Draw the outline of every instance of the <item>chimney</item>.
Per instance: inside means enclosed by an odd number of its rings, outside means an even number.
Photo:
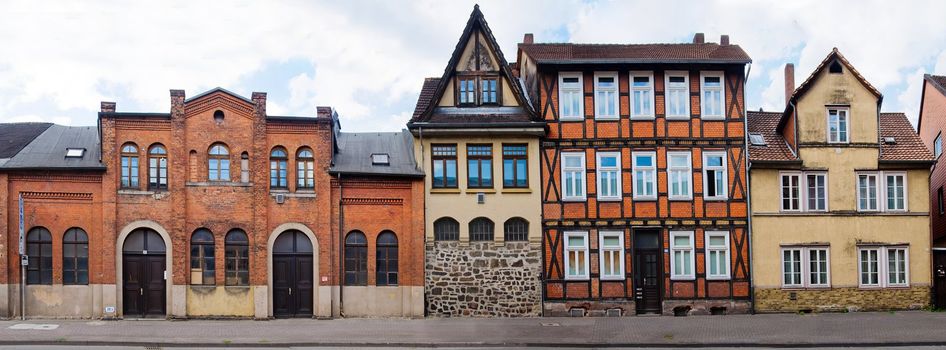
[[[786,63],[784,71],[784,77],[785,99],[785,104],[787,105],[795,89],[794,75],[794,65],[791,63]]]
[[[534,38],[533,33],[525,33],[524,36],[523,40],[523,44],[533,44],[534,42]]]
[[[730,45],[729,35],[721,35],[720,41],[720,45],[722,46],[726,46]]]
[[[183,120],[184,114],[184,110],[185,90],[170,90],[171,108],[171,116],[172,120]]]
[[[332,107],[328,106],[318,106],[316,107],[317,113],[317,117],[322,118],[329,118],[331,117],[333,112]]]
[[[704,33],[695,33],[694,37],[693,38],[693,43],[696,44],[703,44],[705,41]]]
[[[100,112],[107,113],[112,113],[116,111],[116,103],[114,102],[110,102],[102,101],[100,105]]]
[[[266,111],[267,93],[263,92],[252,92],[251,99],[254,104],[254,112],[259,120],[266,120]]]

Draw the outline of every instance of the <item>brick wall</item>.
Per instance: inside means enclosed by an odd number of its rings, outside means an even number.
[[[939,134],[946,134],[946,118],[946,96],[928,82],[924,81],[923,105],[921,106],[922,122],[919,134],[927,148],[932,151],[934,150],[934,141]],[[946,167],[938,165],[933,168],[930,177],[930,205],[931,227],[934,246],[946,247],[946,215],[939,213],[938,206],[937,192],[940,187],[946,187]],[[942,135],[945,140],[946,135]]]

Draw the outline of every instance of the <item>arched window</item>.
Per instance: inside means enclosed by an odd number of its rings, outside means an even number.
[[[270,176],[271,180],[270,186],[274,189],[284,189],[288,188],[287,173],[287,167],[288,157],[285,149],[281,147],[276,147],[271,152],[271,170]]]
[[[128,143],[123,145],[121,151],[121,162],[120,166],[121,172],[121,188],[139,188],[139,158],[137,146],[131,143]]]
[[[52,285],[52,241],[50,233],[46,228],[41,227],[37,227],[32,229],[27,233],[26,244],[28,258],[27,273],[27,284],[41,284]]]
[[[165,190],[168,186],[168,173],[167,152],[163,145],[153,145],[149,150],[149,190]]]
[[[522,218],[516,217],[507,220],[504,224],[504,240],[508,242],[509,241],[524,241],[528,240],[528,221]]]
[[[306,146],[298,150],[296,155],[297,173],[297,188],[306,189],[314,189],[314,156],[312,150]]]
[[[85,231],[79,228],[71,228],[65,232],[63,239],[63,284],[70,285],[86,285],[89,283],[88,276],[88,237]]]
[[[248,153],[244,151],[241,155],[241,161],[240,165],[241,175],[241,182],[248,183],[250,180],[249,158]]]
[[[390,231],[384,231],[377,237],[376,252],[376,285],[381,286],[394,286],[398,284],[398,243],[396,235]]]
[[[351,285],[360,286],[367,285],[367,241],[365,235],[359,231],[352,231],[346,236],[345,243],[345,254],[344,258],[345,276],[345,285]]]
[[[459,223],[453,219],[448,217],[444,217],[434,221],[434,237],[435,241],[454,241],[459,240]]]
[[[229,152],[227,146],[218,143],[211,146],[208,155],[208,168],[209,172],[208,177],[208,181],[230,181],[230,167]]]
[[[202,228],[197,230],[192,234],[191,241],[191,285],[215,285],[214,238],[212,232],[206,229]]]
[[[233,229],[225,236],[225,284],[229,286],[247,286],[249,277],[248,268],[249,259],[248,250],[248,238],[245,232],[239,229]]]
[[[486,218],[481,217],[473,220],[469,223],[469,227],[470,241],[492,241],[494,238],[494,223],[490,220]]]

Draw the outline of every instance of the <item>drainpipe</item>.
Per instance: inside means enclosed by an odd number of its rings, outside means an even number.
[[[338,176],[339,190],[339,228],[339,235],[338,233],[339,241],[338,245],[339,253],[338,265],[339,281],[339,317],[344,317],[343,305],[344,267],[344,222],[343,187],[342,179],[343,175],[339,172]]]
[[[751,182],[750,178],[751,164],[749,160],[748,149],[748,140],[749,135],[748,126],[748,107],[744,105],[744,132],[745,167],[746,171],[746,191],[747,213],[747,227],[746,229],[747,235],[749,270],[749,284],[750,314],[755,314],[754,279],[754,270],[752,267],[753,260],[752,237],[752,216],[751,193]],[[751,64],[749,62],[742,93],[745,97],[745,87],[748,82],[749,76],[751,72]]]
[[[424,230],[423,228],[424,235],[423,239],[424,245],[424,259],[423,263],[425,267],[423,276],[425,289],[424,290],[424,317],[428,316],[427,308],[426,307],[428,304],[426,284],[427,283],[426,276],[426,234],[427,212],[427,207],[429,200],[429,193],[426,189],[426,174],[425,172],[424,183],[424,208],[423,206],[424,214]],[[419,163],[422,169],[425,169],[425,147],[423,141],[423,128],[418,126],[419,140],[421,151],[421,157]]]

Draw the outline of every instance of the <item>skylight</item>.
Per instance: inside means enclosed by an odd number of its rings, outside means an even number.
[[[757,133],[750,133],[749,135],[750,143],[751,145],[758,146],[762,146],[766,145],[766,143],[762,135]]]
[[[389,165],[389,155],[385,153],[377,153],[371,155],[372,163],[374,165]]]
[[[85,150],[86,149],[78,148],[67,148],[65,157],[68,158],[82,158],[84,154]]]
[[[887,144],[895,144],[896,142],[895,137],[883,137],[883,142]]]

